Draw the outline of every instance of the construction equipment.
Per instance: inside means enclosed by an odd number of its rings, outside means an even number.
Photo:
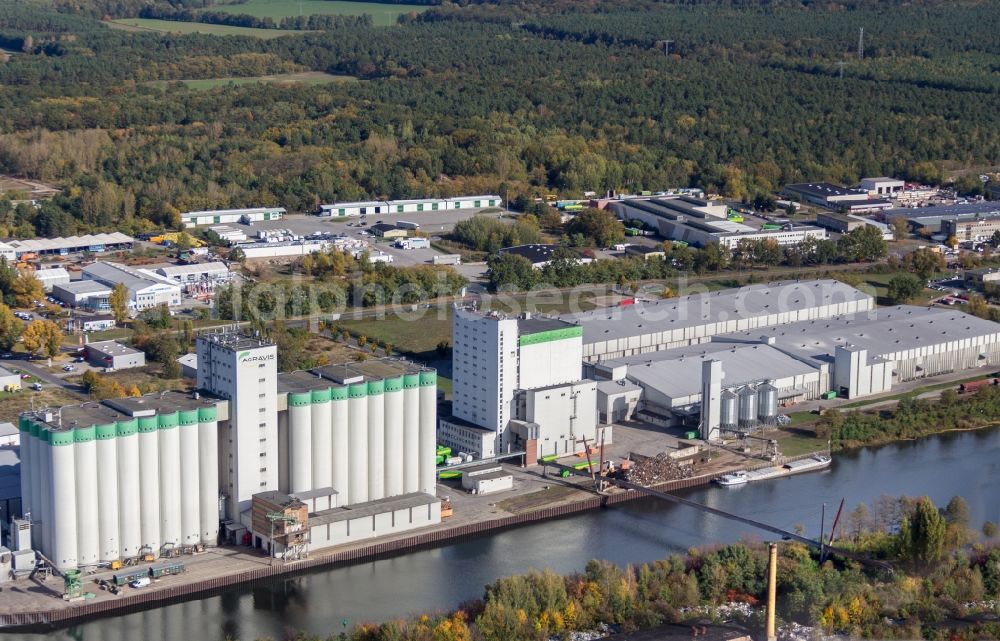
[[[299,518],[293,514],[285,514],[278,512],[268,512],[266,517],[270,523],[270,540],[272,548],[269,555],[272,563],[275,556],[273,551],[275,523],[280,522],[285,523],[287,530],[287,525],[299,525]],[[305,551],[305,544],[299,537],[295,537],[294,542],[291,542],[290,535],[286,532],[283,536],[285,540],[285,548],[282,554],[282,561],[301,559]]]
[[[113,570],[118,570],[122,568],[122,562],[123,561],[115,559],[117,560],[113,560],[110,564],[110,569]]]
[[[64,591],[62,598],[68,601],[78,599],[83,596],[82,583],[80,577],[80,571],[75,569],[68,569],[63,572],[64,580]]]
[[[139,553],[137,558],[143,562],[153,562],[156,558],[151,547],[147,545],[145,545],[140,548]]]
[[[444,519],[453,516],[453,509],[450,497],[444,497],[441,503],[441,518]]]

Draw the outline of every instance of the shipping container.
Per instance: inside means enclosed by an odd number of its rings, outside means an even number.
[[[822,399],[827,400],[832,399],[837,397],[837,392],[832,390],[824,393],[821,396]]]

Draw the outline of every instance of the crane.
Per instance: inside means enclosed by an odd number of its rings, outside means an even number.
[[[280,522],[287,525],[299,525],[299,518],[294,514],[287,514],[279,512],[267,512],[266,517],[270,523],[270,544],[272,548],[270,552],[271,565],[275,557],[273,548],[275,538],[274,534],[275,528],[275,523]],[[293,545],[289,545],[289,536],[286,529],[283,535],[285,540],[285,548],[282,555],[282,560],[295,559],[300,558],[304,549],[304,542],[298,541]]]

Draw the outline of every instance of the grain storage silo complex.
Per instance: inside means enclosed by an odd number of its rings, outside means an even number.
[[[23,513],[31,513],[32,545],[60,569],[98,566],[179,549],[194,549],[227,541],[275,550],[267,535],[252,525],[254,495],[288,495],[309,505],[313,548],[407,530],[440,522],[440,504],[435,495],[436,372],[401,359],[383,359],[319,368],[308,372],[276,373],[276,346],[233,330],[199,336],[199,392],[171,392],[28,412],[21,416]]]

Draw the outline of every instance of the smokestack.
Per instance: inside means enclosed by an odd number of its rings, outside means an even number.
[[[766,630],[766,637],[767,641],[776,641],[775,617],[776,603],[776,584],[777,562],[777,543],[769,543],[768,576],[767,599]]]

